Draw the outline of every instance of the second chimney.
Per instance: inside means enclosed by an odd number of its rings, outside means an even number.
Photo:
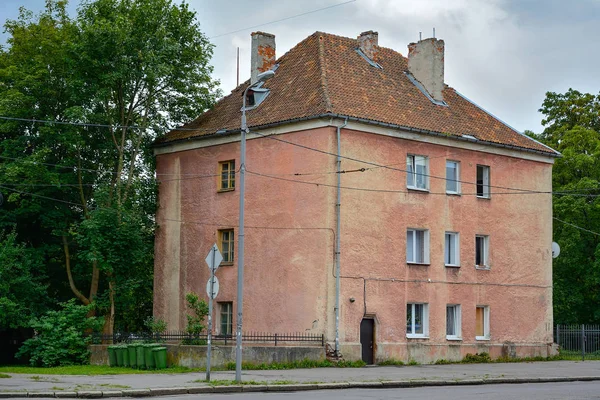
[[[417,43],[410,43],[408,46],[408,70],[423,86],[435,101],[443,101],[442,91],[444,87],[444,41],[433,38],[421,40]]]
[[[252,39],[251,44],[251,84],[257,83],[257,75],[270,69],[274,66],[276,58],[275,35],[262,32],[253,32],[251,35]]]
[[[358,46],[362,53],[366,55],[370,60],[374,60],[377,53],[378,41],[378,33],[373,31],[367,31],[361,33],[357,38]]]

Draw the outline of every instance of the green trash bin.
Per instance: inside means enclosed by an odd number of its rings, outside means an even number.
[[[107,348],[108,352],[109,364],[110,367],[116,367],[117,365],[116,350],[114,345],[109,345]]]
[[[123,365],[123,350],[121,345],[116,345],[115,347],[114,345],[116,356],[117,366],[122,367]]]
[[[121,346],[123,357],[123,366],[125,367],[129,367],[130,365],[129,356],[128,347],[126,344],[122,344]]]
[[[145,345],[142,343],[138,343],[135,345],[136,353],[136,358],[137,368],[140,369],[144,369],[146,368],[145,359]]]
[[[155,369],[155,364],[154,357],[152,351],[153,349],[157,347],[161,347],[161,345],[157,343],[151,343],[149,344],[145,344],[145,359],[146,369]]]
[[[127,345],[127,350],[129,357],[129,366],[132,368],[136,368],[137,366],[136,344],[132,343]]]
[[[152,351],[154,358],[156,369],[163,369],[167,368],[167,348],[165,347],[157,347],[152,349]]]

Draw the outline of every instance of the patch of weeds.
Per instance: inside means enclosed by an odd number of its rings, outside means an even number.
[[[411,358],[408,363],[409,366],[413,366],[418,365],[420,364],[413,358]]]
[[[7,374],[4,373],[0,373],[0,378],[11,378],[11,376]]]
[[[57,391],[65,390],[65,388],[56,386],[51,387],[52,390],[59,390]]]
[[[123,389],[128,389],[132,387],[127,385],[113,384],[100,384],[96,386],[99,386],[108,388]]]
[[[110,367],[106,365],[70,365],[72,366],[50,367],[11,366],[4,366],[0,367],[0,373],[38,374],[47,375],[81,375],[90,376],[101,375],[146,374],[163,374],[182,373],[199,372],[199,368],[192,369],[187,367],[171,366],[167,369],[153,370],[140,370],[123,367]]]
[[[445,365],[452,364],[455,362],[449,361],[451,360],[442,359],[438,359],[432,364],[437,365]]]
[[[376,365],[383,366],[402,366],[406,364],[403,361],[392,358],[392,359],[383,360]]]
[[[362,360],[354,361],[350,361],[342,360],[338,362],[334,362],[327,360],[319,361],[304,359],[305,360],[282,363],[271,363],[267,364],[265,363],[257,364],[248,362],[242,363],[242,369],[247,370],[280,370],[295,369],[318,368],[334,367],[341,368],[358,368],[363,367],[367,364]],[[236,366],[235,362],[231,362],[226,365],[226,370],[235,370]]]
[[[466,354],[466,355],[461,362],[464,363],[488,363],[492,362],[492,360],[490,356],[487,352],[484,352],[480,353],[472,354],[470,353]]]
[[[46,382],[60,382],[60,380],[56,378],[51,377],[37,376],[31,376],[30,379],[37,382],[43,381]]]

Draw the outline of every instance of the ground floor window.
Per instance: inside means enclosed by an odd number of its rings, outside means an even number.
[[[489,306],[476,306],[476,340],[489,340],[490,337]]]
[[[428,337],[428,304],[424,303],[407,303],[407,338],[417,338]]]
[[[232,302],[220,302],[219,305],[219,317],[220,321],[219,322],[220,329],[219,334],[224,335],[232,335],[232,308],[233,310]]]
[[[461,309],[460,305],[447,305],[446,314],[446,335],[447,339],[452,340],[461,339]]]

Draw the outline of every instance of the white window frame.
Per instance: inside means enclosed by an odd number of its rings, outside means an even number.
[[[227,302],[218,302],[218,320],[216,324],[217,328],[218,326],[218,331],[220,335],[233,335],[233,302],[229,302],[225,301]],[[223,307],[227,305],[227,306],[230,306],[229,321],[227,321],[230,328],[231,332],[227,334],[227,333],[223,332],[222,327],[223,319],[222,314],[223,316]]]
[[[477,164],[476,169],[476,192],[477,198],[483,198],[488,199],[491,197],[490,193],[491,171],[489,166]],[[478,193],[479,182],[478,178],[480,167],[483,172],[482,182],[483,190],[482,196]]]
[[[428,265],[430,262],[429,251],[430,253],[430,245],[429,230],[425,229],[412,228],[408,228],[406,232],[406,262],[409,264],[413,264]],[[417,262],[415,257],[417,253],[418,248],[417,247],[417,237],[416,232],[423,232],[423,260]],[[412,236],[412,249],[413,259],[409,261],[409,236]]]
[[[477,305],[476,308],[481,308],[484,310],[483,313],[484,319],[483,323],[484,331],[484,335],[482,336],[475,336],[476,341],[477,340],[490,340],[490,307],[486,305]],[[478,322],[476,322],[475,327],[477,323]]]
[[[444,235],[444,262],[445,266],[450,267],[460,267],[460,235],[458,232],[454,232],[446,231]],[[454,238],[453,244],[451,244],[455,256],[454,263],[448,261],[447,257],[448,251],[448,241],[447,239],[449,235]]]
[[[462,340],[461,325],[461,321],[462,317],[461,312],[461,306],[458,304],[448,304],[446,308],[446,340]],[[454,335],[448,335],[448,317],[447,319],[448,312],[448,308],[453,308],[455,313],[454,320]]]
[[[427,156],[421,155],[408,154],[406,163],[407,171],[407,188],[413,190],[425,191],[429,191],[429,159]],[[421,160],[424,161],[425,169],[425,174],[418,174],[416,170],[416,163]],[[424,181],[424,186],[422,187],[417,185],[417,175],[423,175]],[[412,178],[413,183],[411,185],[408,181]]]
[[[446,193],[449,194],[460,194],[461,192],[460,171],[460,163],[459,161],[451,160],[446,160]],[[453,162],[456,166],[455,171],[456,171],[456,175],[453,179],[449,179],[448,176],[448,164]],[[448,189],[448,183],[453,180],[456,184],[456,189],[455,191],[451,190]]]
[[[490,263],[489,259],[490,253],[490,239],[489,235],[477,234],[475,237],[475,269],[490,269]],[[482,258],[483,260],[483,264],[477,264],[477,244],[478,238],[483,239],[483,253]]]
[[[406,335],[407,338],[429,338],[429,303],[420,303],[407,303],[407,320],[408,318],[408,307],[411,306],[411,333],[407,332]],[[415,333],[415,321],[416,317],[415,312],[415,305],[422,305],[423,314],[421,319],[423,323],[423,333]]]

